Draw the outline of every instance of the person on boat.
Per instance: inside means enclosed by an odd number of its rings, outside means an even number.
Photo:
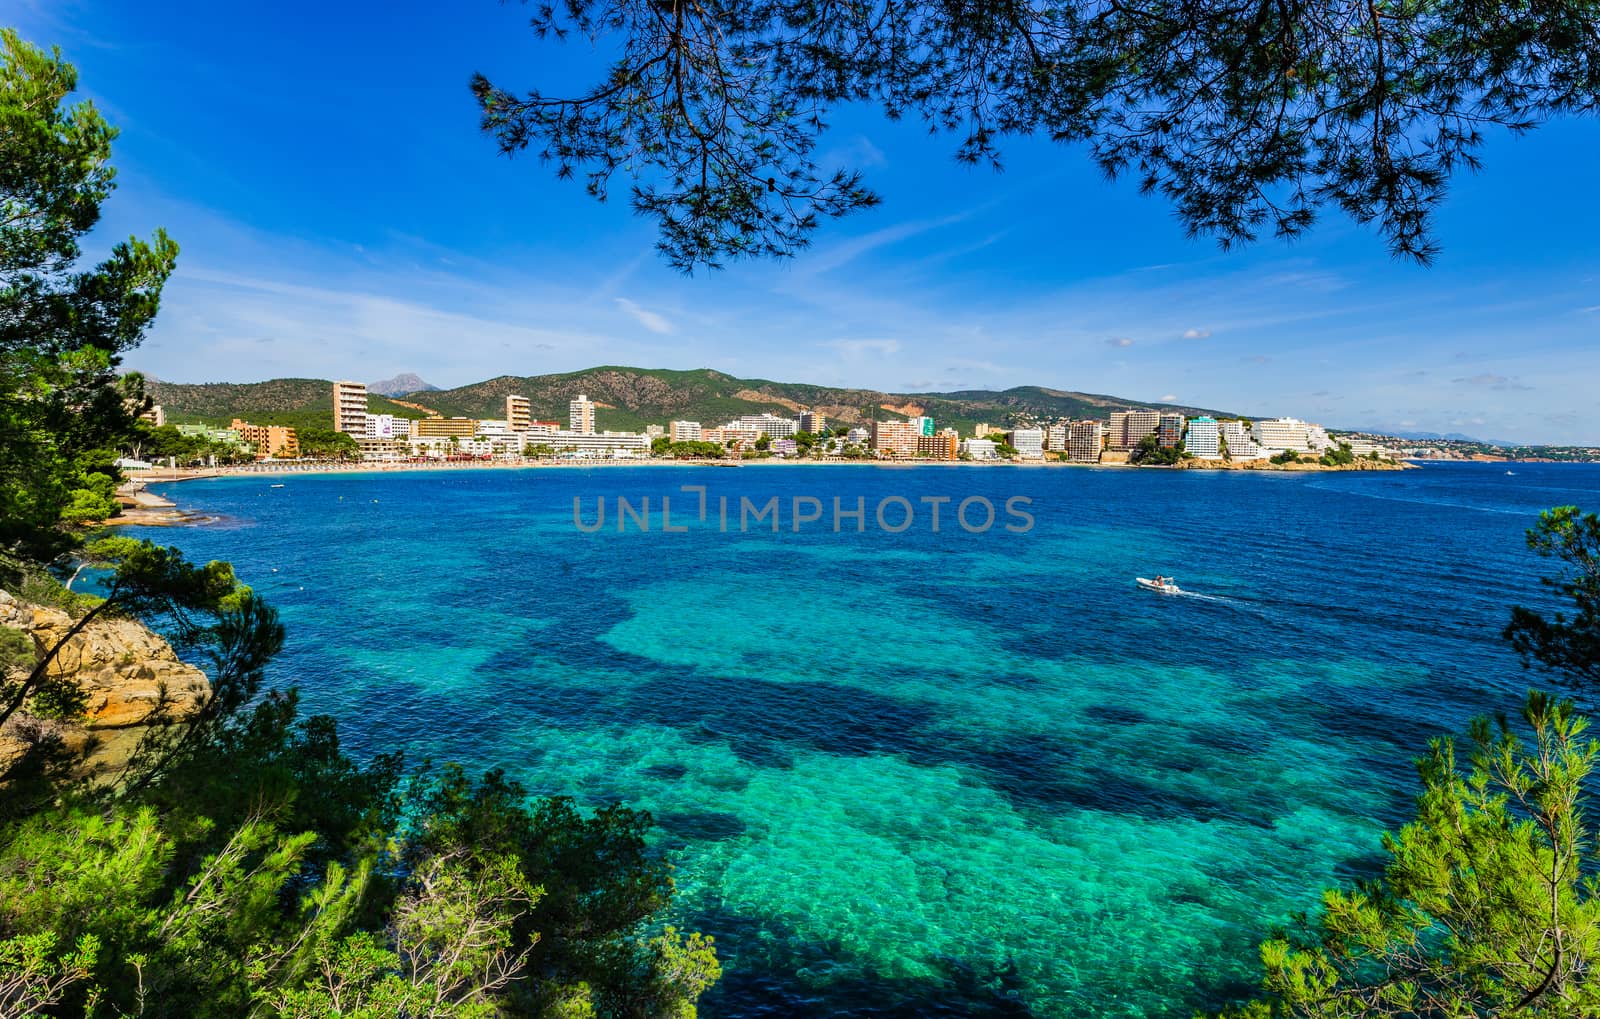
[[[1159,586],[1166,586],[1168,582],[1164,576],[1158,574],[1155,578],[1155,583]]]

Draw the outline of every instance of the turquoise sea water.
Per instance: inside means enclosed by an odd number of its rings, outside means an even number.
[[[221,479],[169,487],[168,496],[224,519],[218,526],[138,532],[202,558],[223,558],[283,611],[291,637],[272,680],[301,686],[307,710],[337,715],[348,746],[503,767],[538,791],[649,808],[679,871],[678,921],[716,934],[728,972],[703,1009],[708,1016],[1180,1016],[1247,993],[1256,976],[1254,946],[1270,923],[1315,905],[1319,888],[1373,871],[1380,831],[1404,817],[1425,739],[1485,710],[1514,709],[1528,680],[1497,637],[1512,602],[1539,603],[1538,563],[1521,539],[1541,508],[1566,503],[1600,507],[1600,467],[1444,465],[1400,473],[1301,475],[1011,468],[614,468]],[[922,497],[987,497],[1000,513],[989,531],[969,534],[945,516],[933,534]],[[781,531],[737,529],[739,496],[781,499]],[[652,504],[651,532],[615,532],[616,496]],[[872,507],[900,495],[918,514],[901,534],[879,529]],[[831,530],[833,497],[867,505],[865,532]],[[1013,495],[1031,498],[1032,531],[1008,533],[1003,503]],[[1136,591],[1133,576],[1175,575],[1193,598]],[[605,530],[586,535],[573,525],[574,497],[591,525],[599,497],[609,503]],[[790,529],[794,497],[819,498],[824,519]],[[702,524],[683,485],[706,485],[712,508]],[[688,532],[661,533],[661,497]],[[717,527],[718,496],[734,500],[728,534]]]

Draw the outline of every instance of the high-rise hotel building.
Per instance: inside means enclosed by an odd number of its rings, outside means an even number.
[[[594,403],[586,395],[580,394],[569,403],[569,431],[581,435],[595,435],[595,414]]]
[[[1085,463],[1098,463],[1101,457],[1105,430],[1099,421],[1085,420],[1073,422],[1068,430],[1067,449],[1069,461]]]
[[[334,430],[356,436],[366,436],[367,390],[365,384],[348,381],[335,381],[332,390]]]
[[[1137,410],[1114,412],[1111,416],[1111,426],[1109,440],[1111,448],[1119,450],[1135,450],[1145,436],[1155,434],[1159,429],[1162,416],[1160,412]]]
[[[510,430],[514,432],[527,432],[531,426],[531,407],[530,402],[526,397],[515,395],[507,395],[505,399],[505,417]]]
[[[1209,460],[1222,460],[1221,447],[1221,435],[1217,421],[1209,416],[1202,416],[1189,420],[1185,440],[1185,451],[1198,459]]]

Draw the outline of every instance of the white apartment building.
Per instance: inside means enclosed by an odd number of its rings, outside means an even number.
[[[703,430],[699,421],[676,420],[670,422],[668,428],[668,436],[671,442],[675,443],[697,441],[702,441]]]
[[[332,391],[334,431],[359,436],[366,436],[367,392],[365,384],[351,381],[334,381]]]
[[[1208,416],[1203,416],[1189,419],[1184,441],[1186,452],[1201,460],[1222,460],[1221,435],[1217,420]]]
[[[586,395],[580,394],[569,403],[569,430],[573,433],[583,435],[593,435],[595,431],[595,410],[594,403]]]
[[[550,438],[540,440],[553,448],[558,455],[587,459],[604,459],[627,458],[648,456],[651,442],[641,433],[606,432],[601,434],[581,433],[574,431],[556,431]]]
[[[1045,450],[1057,452],[1069,450],[1071,425],[1064,422],[1057,422],[1046,426],[1045,431]]]
[[[1221,441],[1225,444],[1228,459],[1238,461],[1248,461],[1262,458],[1263,453],[1252,435],[1249,422],[1232,420],[1218,423]]]
[[[1037,428],[1015,429],[1008,433],[1008,442],[1015,448],[1022,459],[1042,459],[1044,455],[1044,430]]]
[[[998,458],[996,443],[988,439],[974,438],[961,441],[960,454],[968,456],[975,460],[992,460]]]
[[[1308,423],[1292,418],[1255,420],[1252,430],[1263,456],[1272,456],[1287,451],[1302,453],[1312,452]]]
[[[864,445],[870,440],[870,433],[867,429],[859,427],[855,427],[848,430],[846,437],[848,443],[856,445]]]
[[[525,397],[517,395],[507,395],[505,399],[505,409],[506,419],[513,431],[527,431],[531,423],[531,405],[529,400]]]
[[[367,414],[365,418],[365,429],[362,435],[367,438],[392,440],[408,438],[410,431],[410,419],[387,414]]]
[[[798,429],[798,424],[794,419],[777,417],[768,413],[757,415],[743,415],[735,422],[729,422],[725,427],[734,428],[766,434],[771,439],[792,437]]]
[[[1096,463],[1100,460],[1104,442],[1105,428],[1099,421],[1086,420],[1072,423],[1068,431],[1067,448],[1069,461],[1077,462]]]
[[[908,422],[912,427],[916,434],[924,436],[931,436],[935,434],[935,424],[933,418],[929,416],[908,417]]]

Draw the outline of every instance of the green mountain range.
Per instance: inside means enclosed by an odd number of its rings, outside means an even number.
[[[1107,417],[1112,411],[1133,408],[1168,409],[1191,415],[1237,416],[1223,412],[1182,405],[1145,403],[1118,397],[1025,386],[1002,391],[972,390],[947,393],[902,394],[740,378],[709,369],[683,371],[604,366],[577,372],[523,377],[506,375],[454,389],[420,391],[392,398],[369,395],[369,411],[417,418],[430,413],[479,418],[504,418],[506,395],[527,396],[534,418],[567,423],[569,401],[581,392],[597,402],[598,429],[633,430],[682,418],[713,425],[742,415],[769,412],[787,416],[802,408],[823,412],[830,422],[849,424],[930,414],[938,425],[969,431],[976,422],[1007,425],[1022,417],[1036,419]],[[331,427],[331,381],[307,379],[279,379],[258,383],[177,384],[147,379],[145,387],[173,423],[200,421],[225,423],[236,416],[260,423]]]

